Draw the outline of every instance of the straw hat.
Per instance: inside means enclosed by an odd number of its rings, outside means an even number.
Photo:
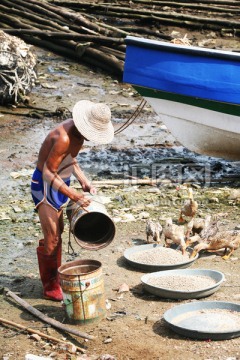
[[[74,123],[78,130],[86,139],[91,141],[97,144],[106,144],[112,141],[114,137],[114,130],[113,126],[111,122],[111,112],[109,108],[106,104],[100,103],[94,103],[90,101],[86,100],[81,100],[74,105],[72,113]]]

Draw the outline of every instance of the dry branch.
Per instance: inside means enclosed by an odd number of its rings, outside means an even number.
[[[161,6],[170,6],[173,4],[180,4],[173,0],[167,0],[169,1],[163,0],[154,0],[149,2],[149,0],[132,0],[132,3],[139,4],[151,4]],[[54,0],[53,0],[49,2],[62,6],[71,7],[78,7],[80,2],[76,1]],[[219,4],[221,5],[232,6],[236,6],[236,7],[240,6],[240,1],[228,0],[214,0],[214,6]],[[192,0],[185,0],[182,4],[190,6],[192,6],[193,2]],[[213,2],[212,0],[201,0],[201,4],[212,4]],[[121,0],[116,3],[124,3],[129,6],[129,0]],[[103,1],[101,5],[105,5],[106,6],[110,4],[106,1],[105,3],[104,0]]]
[[[239,21],[234,21],[223,19],[210,18],[197,16],[193,16],[179,13],[175,13],[166,11],[156,11],[141,9],[137,9],[128,7],[110,6],[88,3],[82,3],[78,4],[83,8],[87,8],[93,10],[93,9],[97,10],[98,14],[104,14],[108,16],[111,14],[112,16],[135,17],[139,16],[140,17],[144,16],[145,17],[150,17],[153,15],[156,19],[156,17],[176,19],[187,21],[200,21],[204,23],[211,23],[221,25],[228,25],[235,26],[239,27]]]
[[[107,44],[111,45],[116,44],[124,44],[124,40],[119,38],[115,38],[103,36],[88,35],[84,34],[79,34],[72,32],[67,33],[65,32],[53,32],[47,31],[47,32],[39,30],[23,29],[0,29],[2,30],[9,34],[15,35],[19,35],[38,36],[41,38],[56,39],[69,40],[73,40],[90,41],[98,44]]]
[[[58,343],[66,345],[66,346],[71,344],[71,343],[46,334],[37,330],[26,327],[22,325],[6,319],[2,318],[0,318],[0,323],[2,323],[4,325],[9,325],[16,328],[20,329],[25,332],[38,335],[42,338],[43,338],[55,343]],[[85,353],[86,351],[86,350],[78,346],[76,346],[76,349],[82,353]]]
[[[22,11],[12,8],[11,9],[11,14],[12,14],[18,17],[22,20],[24,19],[28,24],[32,23],[33,24],[36,26],[38,24],[44,25],[47,27],[52,27],[57,29],[62,30],[63,26],[65,26],[65,24],[63,23],[59,25],[58,23],[53,21],[50,19],[44,19],[44,18],[37,15],[35,15]],[[6,13],[9,13],[9,9],[7,6],[1,5],[0,4],[0,9]],[[3,1],[5,0],[1,0]]]
[[[12,298],[25,309],[32,314],[42,320],[42,321],[47,323],[54,327],[66,332],[73,334],[82,338],[88,339],[90,340],[94,339],[94,337],[86,333],[70,328],[69,327],[64,325],[58,321],[49,317],[45,315],[41,312],[33,307],[28,303],[24,300],[22,299],[14,293],[9,290],[6,292],[6,296],[10,296]]]
[[[210,2],[206,5],[201,3],[194,3],[169,1],[152,1],[150,2],[146,0],[132,0],[132,3],[137,5],[138,4],[144,5],[144,8],[151,7],[161,7],[165,6],[173,8],[184,8],[184,10],[190,10],[194,9],[201,10],[206,10],[207,12],[211,11],[218,12],[230,12],[239,13],[240,11],[238,7],[236,8],[229,7],[229,2],[220,4],[227,7],[218,7],[214,1],[214,3],[209,1]],[[125,2],[121,0],[119,3],[123,3]],[[240,4],[236,5],[239,6]]]
[[[187,26],[192,27],[195,23],[199,24],[200,30],[204,25],[204,28],[209,28],[213,29],[220,30],[222,26],[228,26],[231,28],[239,28],[240,26],[239,21],[227,20],[225,15],[221,18],[213,18],[209,17],[209,11],[207,11],[206,16],[194,16],[187,14],[179,12],[171,11],[158,11],[156,8],[152,9],[148,9],[144,6],[145,7],[137,9],[135,5],[129,6],[129,2],[126,2],[126,5],[122,6],[117,1],[117,5],[113,5],[96,3],[71,2],[57,1],[54,0],[53,3],[57,5],[64,5],[64,6],[84,11],[90,11],[99,15],[104,15],[104,16],[120,18],[142,19],[149,20],[153,19],[158,20],[161,24],[176,25],[180,27]],[[239,11],[239,8],[236,9]]]
[[[68,47],[63,45],[63,42],[59,43],[47,41],[42,39],[27,36],[27,35],[20,36],[28,43],[37,46],[45,48],[56,53],[76,60],[76,61],[80,60],[85,63],[88,64],[99,67],[100,68],[111,74],[121,75],[123,70],[123,61],[118,60],[115,56],[108,56],[101,52],[96,49],[86,49],[84,53],[80,52],[81,45],[78,50],[71,45],[67,43]]]
[[[27,9],[27,13],[34,16],[35,15],[39,16],[39,14],[46,17],[46,19],[53,18],[61,23],[62,22],[63,23],[64,22],[64,18],[61,17],[56,14],[49,11],[45,11],[44,8],[43,8],[39,6],[33,8],[29,2],[19,0],[15,0],[14,3],[12,1],[8,0],[1,0],[1,3],[9,7],[9,8],[11,12],[13,8],[14,9],[21,11],[25,17],[25,14]]]
[[[107,29],[103,29],[99,26],[94,24],[95,23],[90,22],[82,15],[78,13],[68,11],[68,10],[63,8],[59,8],[49,3],[41,3],[41,6],[56,13],[57,14],[63,16],[64,18],[69,20],[70,24],[76,24],[76,25],[80,24],[99,33],[102,33],[106,35],[110,35],[111,34],[105,30]],[[39,3],[39,1],[33,0],[29,0],[30,3],[36,5],[36,7]],[[23,1],[25,0],[20,0]]]
[[[42,14],[43,18],[45,15],[45,19],[48,23],[49,22],[49,18],[54,19],[55,19],[55,23],[56,22],[60,21],[65,30],[65,32],[69,32],[72,30],[78,32],[96,35],[100,32],[91,30],[91,26],[92,25],[87,22],[82,21],[80,27],[79,24],[74,23],[76,22],[70,18],[72,17],[67,16],[69,13],[67,9],[61,10],[63,9],[57,9],[47,3],[41,3],[41,6],[37,3],[31,1],[27,2],[24,0],[17,0],[15,1],[19,2],[27,7],[33,11]],[[84,17],[80,15],[78,16],[84,19]],[[6,1],[10,1],[8,0],[3,0]],[[66,27],[68,28],[70,29],[66,29]]]
[[[143,34],[155,37],[155,38],[167,40],[169,41],[173,39],[174,38],[170,35],[165,34],[156,30],[156,31],[151,30],[148,28],[143,27],[139,26],[132,26],[120,25],[119,28],[126,31],[132,35],[138,35]]]

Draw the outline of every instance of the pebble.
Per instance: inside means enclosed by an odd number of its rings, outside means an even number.
[[[150,216],[151,215],[147,212],[141,212],[138,216],[138,220],[144,219],[148,219]]]
[[[109,300],[107,298],[105,302],[106,304],[106,309],[109,310],[111,309],[111,304]]]
[[[115,360],[117,359],[113,356],[108,354],[103,354],[105,355],[101,355],[98,359],[99,360]]]
[[[118,289],[118,293],[130,292],[129,291],[129,286],[125,283],[123,283],[123,285],[122,283]]]
[[[41,339],[41,337],[37,334],[31,334],[30,337],[31,338],[35,340],[36,341],[40,341]]]
[[[112,342],[112,338],[110,337],[108,337],[108,338],[104,340],[104,344],[107,344]]]

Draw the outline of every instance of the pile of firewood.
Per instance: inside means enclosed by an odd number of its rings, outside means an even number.
[[[75,12],[62,7],[58,7],[45,2],[41,2],[34,0],[15,0],[14,2],[7,0],[2,0],[0,6],[0,27],[7,33],[18,36],[25,40],[27,43],[46,48],[54,52],[59,53],[64,56],[70,57],[101,68],[108,72],[120,75],[123,69],[125,49],[124,40],[127,33],[106,27],[102,24],[98,24]]]
[[[48,49],[52,51],[104,70],[109,74],[122,75],[125,56],[125,39],[127,35],[140,36],[169,41],[173,40],[170,31],[166,31],[166,27],[177,29],[188,29],[198,31],[214,31],[223,36],[240,36],[239,7],[239,0],[202,0],[200,4],[187,0],[183,2],[157,0],[107,0],[103,3],[98,0],[79,1],[49,0],[1,0],[0,9],[0,26],[4,32],[20,37],[28,43]]]
[[[48,0],[52,3],[58,6],[63,6],[86,15],[91,13],[91,19],[93,16],[104,17],[104,21],[118,23],[118,28],[122,30],[133,32],[140,34],[146,34],[156,36],[161,36],[158,30],[164,25],[169,26],[201,31],[202,30],[212,30],[217,32],[222,35],[226,34],[236,36],[240,36],[240,25],[239,18],[240,12],[238,0],[201,0],[201,2],[194,2],[191,0],[178,1],[172,0],[118,0],[110,1],[90,0],[86,1],[68,0]]]

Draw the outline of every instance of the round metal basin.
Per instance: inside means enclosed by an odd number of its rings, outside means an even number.
[[[167,271],[155,272],[150,274],[146,274],[141,277],[141,279],[144,289],[150,293],[163,298],[174,299],[195,299],[204,297],[208,296],[212,294],[219,289],[220,285],[225,279],[224,274],[218,271],[213,270],[201,269],[180,269],[178,270],[171,270]],[[162,287],[158,287],[153,285],[149,283],[149,279],[153,277],[156,278],[160,278],[170,276],[182,276],[205,276],[213,279],[215,283],[211,286],[205,288],[203,284],[203,288],[195,291],[185,291],[181,290],[181,282],[179,282],[179,289],[171,289]]]
[[[143,245],[135,246],[124,251],[124,257],[131,266],[139,270],[146,272],[154,272],[164,270],[169,270],[189,267],[198,257],[198,254],[193,258],[187,260],[183,262],[172,265],[165,265],[161,264],[157,265],[149,264],[145,264],[141,263],[131,260],[131,255],[137,252],[153,249],[158,247],[162,247],[162,245],[158,244],[146,244],[148,245]],[[188,253],[191,254],[191,248]]]
[[[214,301],[196,301],[198,302],[193,302],[176,306],[168,310],[164,313],[163,317],[169,327],[175,332],[186,337],[205,340],[222,340],[234,338],[240,336],[240,304],[228,302]]]

